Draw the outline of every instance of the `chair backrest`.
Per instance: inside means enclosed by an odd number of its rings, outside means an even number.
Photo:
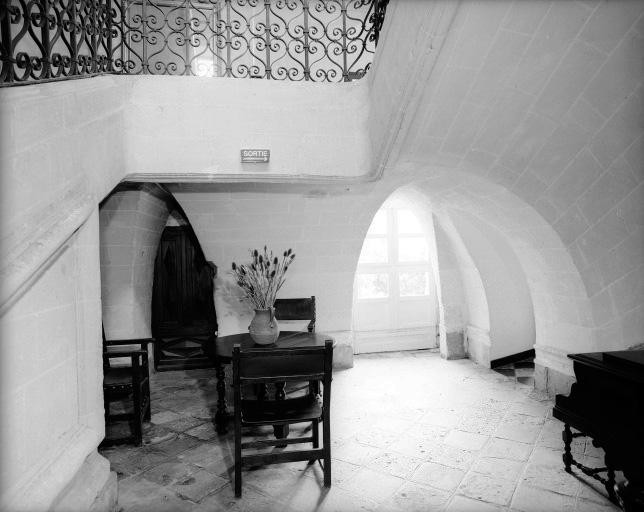
[[[295,381],[322,381],[324,387],[323,400],[323,406],[328,407],[332,375],[333,341],[328,339],[323,346],[281,349],[277,348],[269,348],[251,349],[242,351],[240,345],[236,344],[233,349],[233,384],[236,402],[241,396],[241,389],[246,384],[258,384]]]
[[[316,308],[315,295],[308,298],[294,298],[276,299],[274,304],[275,312],[275,317],[279,320],[310,320],[307,328],[309,332],[314,332],[316,319]]]

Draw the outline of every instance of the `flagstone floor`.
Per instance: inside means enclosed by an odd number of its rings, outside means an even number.
[[[218,436],[212,428],[216,398],[214,371],[199,370],[158,373],[152,376],[152,416],[142,447],[123,446],[102,451],[118,474],[119,498],[117,510],[124,512],[305,511],[447,512],[516,510],[525,512],[568,511],[590,512],[620,510],[604,498],[600,485],[564,472],[562,461],[561,423],[551,418],[552,402],[529,385],[464,360],[445,361],[434,351],[416,351],[355,356],[355,368],[335,372],[332,397],[333,483],[330,489],[323,488],[321,467],[302,462],[269,466],[243,472],[243,498],[235,499],[231,488],[233,433]],[[592,466],[602,466],[602,453],[579,437],[573,447],[576,458]]]

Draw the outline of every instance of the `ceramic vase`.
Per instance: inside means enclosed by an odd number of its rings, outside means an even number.
[[[252,339],[259,345],[269,345],[275,343],[278,338],[280,332],[278,324],[274,314],[274,308],[268,309],[255,309],[255,314],[249,326],[249,332]]]

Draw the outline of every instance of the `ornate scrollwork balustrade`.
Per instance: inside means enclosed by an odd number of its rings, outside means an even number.
[[[0,85],[28,83],[104,73],[214,76],[264,78],[281,80],[344,81],[362,77],[370,65],[389,0],[0,0]]]

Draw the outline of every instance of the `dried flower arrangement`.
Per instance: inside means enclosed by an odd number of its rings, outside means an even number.
[[[239,265],[232,263],[232,270],[238,285],[245,291],[245,296],[250,302],[254,309],[268,309],[273,308],[276,297],[285,280],[285,273],[296,256],[290,248],[284,252],[281,260],[265,247],[262,254],[256,249],[250,251],[251,263]]]

